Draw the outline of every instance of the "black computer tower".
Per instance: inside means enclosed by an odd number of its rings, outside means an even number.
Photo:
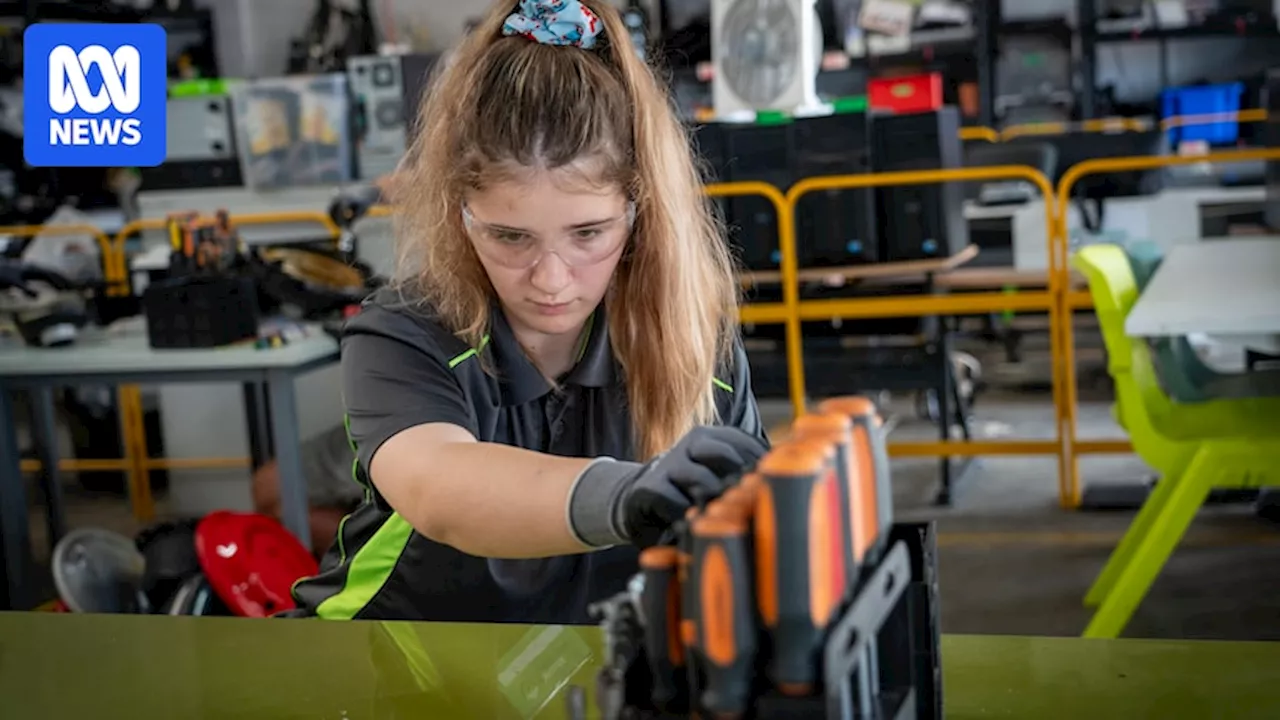
[[[703,182],[708,185],[726,182],[727,175],[726,164],[727,160],[723,125],[716,123],[698,123],[691,127],[691,148]],[[723,222],[728,223],[728,199],[723,197],[714,197],[712,202],[718,215]]]
[[[728,182],[758,181],[772,185],[784,193],[794,183],[790,167],[791,126],[787,123],[774,125],[726,124],[721,125],[724,140],[726,176]],[[732,197],[727,200],[730,239],[747,271],[768,271],[780,268],[781,256],[778,246],[779,219],[776,207],[766,198],[757,195]]]
[[[875,223],[875,191],[870,188],[814,191],[801,197],[796,206],[796,235],[798,259],[801,267],[833,267],[877,262],[879,253]],[[792,167],[795,180],[821,176],[866,174],[872,171],[868,145],[868,116],[862,112],[796,119],[792,134]]]
[[[879,188],[876,192],[876,218],[881,244],[881,260],[892,262],[947,257],[962,250],[968,243],[968,230],[963,210],[964,183],[949,182]],[[920,170],[959,168],[963,166],[962,144],[958,136],[960,120],[956,107],[948,106],[935,112],[903,115],[873,115],[871,121],[870,144],[873,170],[878,173]]]
[[[395,170],[415,136],[421,101],[431,72],[440,56],[432,54],[410,54],[397,56],[359,56],[348,59],[347,76],[352,98],[352,113],[356,127],[358,174],[361,180],[374,180]]]

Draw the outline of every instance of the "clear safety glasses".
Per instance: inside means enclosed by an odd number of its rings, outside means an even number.
[[[466,206],[462,210],[464,225],[478,253],[496,264],[512,269],[527,269],[537,265],[547,254],[554,254],[567,265],[574,268],[584,268],[600,263],[613,255],[626,241],[634,224],[636,211],[634,202],[629,202],[625,214],[593,225],[580,227],[568,231],[564,237],[544,238],[525,231],[488,224],[476,219]]]

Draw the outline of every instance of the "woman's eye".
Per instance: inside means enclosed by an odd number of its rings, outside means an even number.
[[[576,231],[576,239],[587,241],[595,239],[602,234],[602,230],[599,228],[587,228]]]
[[[491,233],[497,241],[507,244],[516,244],[522,242],[526,237],[523,233],[519,233],[507,231],[496,230]]]

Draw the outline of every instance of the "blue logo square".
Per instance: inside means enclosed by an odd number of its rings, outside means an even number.
[[[24,153],[27,164],[37,167],[152,167],[161,164],[166,158],[167,42],[165,30],[157,24],[82,24],[34,23],[24,33]]]

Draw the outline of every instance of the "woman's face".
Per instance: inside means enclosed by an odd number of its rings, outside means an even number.
[[[572,170],[535,170],[468,195],[464,212],[469,236],[515,331],[549,335],[576,334],[604,296],[629,237],[631,222],[628,199],[619,188],[590,187]]]

